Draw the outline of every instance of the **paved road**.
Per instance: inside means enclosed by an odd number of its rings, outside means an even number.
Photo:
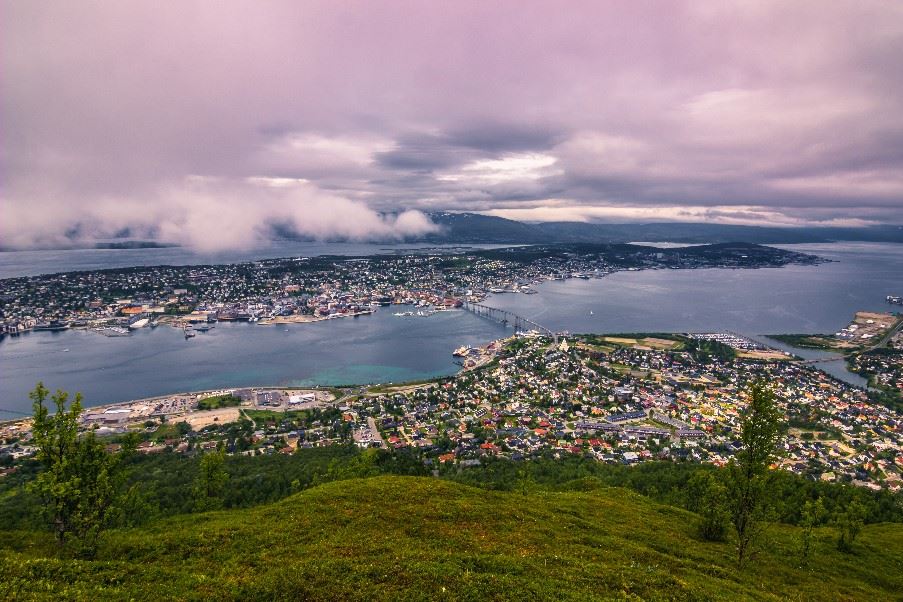
[[[376,424],[375,418],[371,416],[367,418],[368,425],[371,431],[373,441],[377,441],[380,443],[380,447],[386,447],[385,443],[380,434]]]
[[[885,346],[891,339],[903,326],[903,317],[898,317],[897,321],[877,343],[864,351],[869,351]]]

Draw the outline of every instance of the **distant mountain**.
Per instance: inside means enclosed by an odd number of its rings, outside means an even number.
[[[441,212],[428,215],[442,229],[439,233],[426,236],[421,240],[438,243],[528,244],[562,242],[671,242],[693,244],[729,242],[743,242],[763,244],[818,243],[841,241],[891,242],[903,243],[903,226],[895,225],[855,228],[817,227],[773,227],[669,222],[638,224],[615,224],[568,222],[525,223],[498,217],[469,213],[454,213]]]
[[[517,243],[521,244],[553,242],[552,238],[536,225],[516,221],[498,217],[469,213],[442,213],[429,213],[430,219],[442,229],[439,233],[426,236],[425,240],[434,242],[469,243]],[[560,242],[578,242],[569,238]]]

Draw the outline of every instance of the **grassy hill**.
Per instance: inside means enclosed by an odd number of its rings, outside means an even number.
[[[657,503],[625,489],[596,487],[591,480],[575,491],[533,493],[493,492],[433,478],[385,476],[328,483],[261,507],[168,518],[140,528],[106,534],[96,561],[57,560],[48,533],[0,532],[0,599],[159,599],[459,600],[463,599],[554,600],[897,600],[903,590],[903,524],[867,525],[849,555],[835,550],[832,530],[818,531],[814,558],[807,569],[796,568],[797,527],[774,526],[765,552],[742,573],[734,569],[731,545],[700,542],[695,534],[693,513]]]

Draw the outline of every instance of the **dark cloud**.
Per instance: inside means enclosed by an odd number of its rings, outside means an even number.
[[[651,212],[676,219],[781,223],[849,221],[903,222],[903,71],[903,4],[888,2],[802,0],[798,2],[575,2],[566,7],[539,1],[425,4],[355,2],[175,3],[47,3],[5,0],[0,5],[0,192],[4,216],[0,228],[4,244],[113,232],[125,227],[191,241],[199,237],[190,202],[248,223],[237,237],[248,241],[266,223],[330,210],[325,198],[341,201],[341,220],[311,218],[321,233],[350,221],[384,235],[395,225],[373,220],[380,212],[404,210],[478,210],[539,219],[647,218]],[[294,186],[297,194],[273,193]]]

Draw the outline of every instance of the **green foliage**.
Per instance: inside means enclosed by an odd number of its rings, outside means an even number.
[[[40,513],[52,529],[60,546],[70,542],[76,554],[89,557],[95,553],[99,535],[109,524],[118,497],[119,487],[118,471],[121,455],[108,454],[92,432],[78,436],[78,418],[82,410],[81,395],[77,394],[67,410],[68,393],[59,390],[51,396],[49,391],[40,381],[30,395],[33,402],[33,443],[37,449],[36,458],[43,468],[28,485],[27,490],[41,500]],[[45,403],[49,395],[56,406],[56,414],[51,415]],[[124,449],[128,452],[135,441],[130,439]]]
[[[708,473],[699,510],[700,518],[700,536],[707,541],[721,542],[726,540],[730,526],[731,515],[728,508],[727,489],[722,480]]]
[[[239,406],[243,400],[231,394],[222,394],[224,395],[211,396],[198,401],[198,410],[208,410],[226,407],[232,407]]]
[[[894,600],[903,586],[898,560],[903,550],[903,525],[869,525],[862,530],[855,557],[826,544],[833,534],[817,528],[812,537],[823,551],[806,571],[787,561],[795,554],[798,528],[775,526],[771,545],[741,573],[734,569],[730,544],[698,541],[695,531],[697,515],[659,504],[624,489],[589,487],[583,491],[521,493],[476,489],[440,479],[380,477],[328,483],[267,506],[167,519],[143,528],[117,530],[105,537],[95,561],[63,561],[47,555],[53,544],[41,533],[0,533],[0,598],[51,600],[384,600],[758,600]]]
[[[804,565],[808,564],[811,552],[814,529],[823,522],[825,515],[824,505],[821,499],[807,501],[804,505],[802,512],[802,518],[800,522],[800,551],[801,563]]]
[[[852,551],[852,547],[856,538],[861,531],[864,525],[864,519],[866,515],[866,508],[857,500],[853,500],[847,507],[837,513],[834,518],[834,523],[838,529],[838,535],[837,546],[840,551],[847,552]]]
[[[194,483],[192,495],[195,512],[203,512],[222,508],[224,491],[229,479],[229,475],[224,468],[225,460],[225,453],[223,449],[218,450],[204,454],[200,460],[199,471]]]
[[[736,357],[736,351],[731,347],[718,341],[702,339],[695,339],[687,337],[683,337],[684,345],[684,350],[688,352],[698,361],[703,363],[708,362],[713,358],[723,361],[728,361]]]
[[[737,559],[738,566],[742,567],[749,557],[762,534],[769,516],[769,466],[775,458],[782,433],[782,415],[775,401],[774,393],[761,382],[752,383],[748,393],[749,403],[741,414],[740,429],[741,447],[731,460],[727,468],[728,501],[732,523],[736,537]]]

